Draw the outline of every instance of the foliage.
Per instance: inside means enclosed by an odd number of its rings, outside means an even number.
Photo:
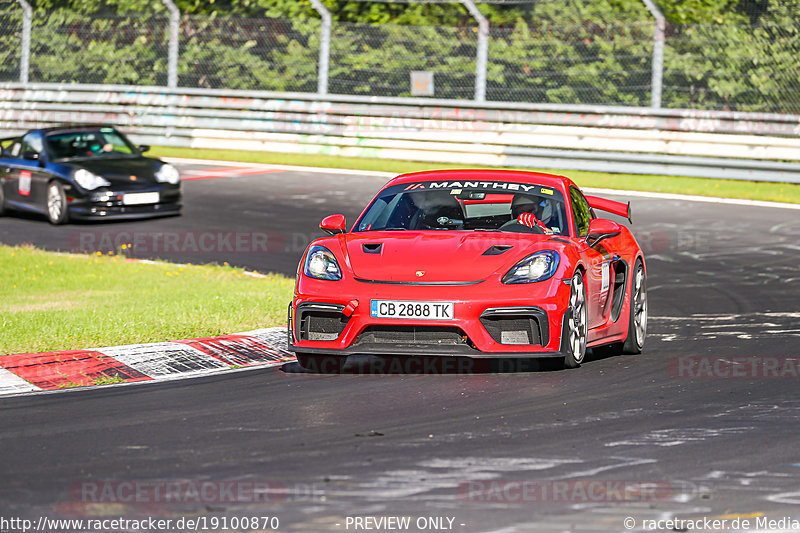
[[[800,75],[797,60],[800,55],[800,22],[796,16],[800,11],[800,0],[781,1],[770,0],[764,3],[769,8],[757,17],[737,12],[715,14],[712,18],[726,23],[726,25],[706,24],[673,25],[669,28],[665,58],[664,85],[664,98],[670,107],[688,107],[796,113],[800,112]],[[698,17],[685,17],[695,23]]]
[[[59,10],[49,13],[46,19],[35,18],[32,33],[31,68],[30,81],[35,82],[62,82],[67,81],[87,83],[133,84],[151,85],[165,82],[166,60],[166,21],[163,16],[146,15],[87,17],[70,10]]]
[[[426,70],[434,72],[437,88],[436,96],[447,98],[470,98],[474,92],[475,48],[476,38],[469,29],[431,26],[371,25],[339,24],[332,40],[331,81],[333,91],[346,94],[365,94],[387,96],[410,96],[410,70]]]
[[[22,15],[17,6],[9,4],[0,4],[0,36],[9,45],[0,47],[0,82],[11,81],[19,81],[20,53],[21,49],[20,45],[14,46],[10,44],[15,42],[19,43],[21,39],[22,25]]]
[[[623,1],[578,3],[546,2],[534,4],[528,12],[516,19],[514,26],[493,31],[489,53],[491,68],[489,75],[489,99],[511,101],[528,100],[558,103],[615,103],[621,105],[647,105],[649,97],[650,66],[652,51],[652,24],[640,3]]]
[[[491,20],[487,96],[489,100],[646,106],[650,103],[654,23],[641,0],[568,0],[511,4],[480,4],[480,9]],[[800,56],[800,0],[655,0],[668,19],[664,56],[663,106],[675,108],[701,108],[800,113],[800,79],[796,58]],[[478,26],[461,3],[324,1],[334,16],[329,92],[383,96],[409,96],[411,70],[433,71],[437,98],[473,98],[474,91]],[[307,0],[175,0],[182,14],[180,45],[179,81],[182,86],[287,91],[316,91],[320,19]],[[36,0],[30,81],[162,85],[166,82],[167,12],[161,0]],[[12,3],[0,4],[0,33],[11,43],[20,35],[20,13]],[[18,80],[19,48],[11,46],[0,49],[0,81]]]

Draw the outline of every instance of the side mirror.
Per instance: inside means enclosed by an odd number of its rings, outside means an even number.
[[[604,239],[618,235],[622,230],[622,226],[615,222],[607,219],[598,218],[590,220],[588,232],[586,237],[586,241],[589,246],[593,246]]]
[[[140,145],[138,148],[139,152],[142,153],[149,151],[151,147],[148,145]]]
[[[346,225],[345,216],[341,214],[334,214],[323,219],[320,224],[320,229],[332,235],[346,232]]]
[[[24,152],[21,157],[25,160],[34,161],[38,161],[39,159],[39,154],[35,152]]]

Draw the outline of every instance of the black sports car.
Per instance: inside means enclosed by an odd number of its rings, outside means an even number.
[[[31,130],[19,137],[0,139],[0,215],[7,209],[43,213],[52,224],[62,224],[71,219],[138,218],[179,214],[181,207],[180,175],[175,167],[160,160],[142,156],[149,146],[134,146],[123,133],[108,125],[72,125]]]

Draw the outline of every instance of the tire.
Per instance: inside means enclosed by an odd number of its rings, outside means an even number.
[[[641,259],[637,259],[631,284],[629,312],[629,320],[627,336],[623,344],[622,349],[622,354],[641,354],[645,343],[647,324],[647,306],[646,275]]]
[[[2,180],[0,180],[0,216],[3,216],[5,212],[5,204],[3,188],[2,184]]]
[[[327,374],[332,373],[336,374],[340,373],[346,361],[346,356],[334,355],[327,355],[296,353],[298,363],[305,369],[312,372],[323,373]]]
[[[582,273],[579,269],[573,276],[570,283],[571,289],[569,303],[573,313],[566,322],[562,336],[562,346],[565,353],[564,362],[564,368],[576,368],[580,366],[586,354],[586,345],[588,330],[587,295]]]
[[[68,222],[68,211],[66,195],[62,184],[56,181],[53,181],[48,184],[46,204],[46,211],[49,222],[54,225],[60,225]]]

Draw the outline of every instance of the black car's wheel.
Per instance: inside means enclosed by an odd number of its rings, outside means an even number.
[[[585,357],[588,328],[587,297],[582,271],[576,271],[571,280],[571,288],[569,302],[572,312],[572,316],[567,322],[563,333],[566,337],[562,341],[562,345],[565,352],[564,364],[565,368],[578,368]]]
[[[313,372],[324,373],[340,373],[346,361],[346,357],[337,355],[328,355],[296,353],[298,363],[305,369]]]
[[[48,186],[47,195],[47,213],[48,219],[51,224],[58,225],[66,223],[68,219],[68,212],[66,195],[62,184],[56,181],[52,181]]]
[[[631,289],[628,333],[623,345],[622,350],[623,354],[640,354],[644,346],[646,336],[647,324],[647,305],[646,276],[642,262],[639,258],[636,263],[634,270]]]

